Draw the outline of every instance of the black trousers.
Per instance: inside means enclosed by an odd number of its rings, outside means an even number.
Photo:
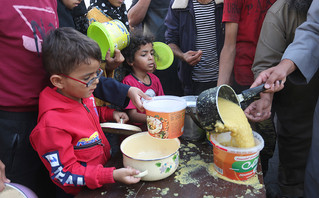
[[[40,197],[55,197],[55,185],[50,179],[48,172],[37,154],[33,149],[30,143],[29,138],[31,132],[36,125],[37,121],[37,112],[12,112],[0,111],[0,158],[6,167],[5,170],[7,178],[11,180],[11,182],[18,183],[28,187],[36,193]]]
[[[278,121],[277,134],[278,132],[278,142],[279,162],[278,181],[282,194],[287,197],[299,197],[303,196],[305,176],[305,172],[313,135],[313,116],[319,94],[319,72],[317,72],[310,82],[306,85],[296,85],[289,81],[289,77],[285,84],[285,88],[281,91],[275,94],[273,104],[277,115]]]

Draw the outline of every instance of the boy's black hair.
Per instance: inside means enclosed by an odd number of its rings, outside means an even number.
[[[96,42],[73,28],[69,27],[61,27],[50,32],[44,39],[42,46],[42,53],[43,65],[46,70],[50,75],[55,74],[60,74],[62,73],[67,75],[73,71],[79,64],[83,63],[90,64],[90,58],[96,60],[101,61],[101,52],[99,47]]]
[[[121,52],[125,59],[125,61],[123,64],[124,68],[125,66],[126,73],[125,75],[129,74],[132,70],[131,66],[128,65],[128,63],[130,63],[134,61],[134,56],[136,52],[140,49],[142,45],[147,45],[145,44],[153,43],[153,37],[140,34],[141,33],[130,34],[130,42],[128,46],[121,51]]]

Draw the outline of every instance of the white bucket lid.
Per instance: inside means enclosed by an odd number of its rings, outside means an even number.
[[[143,107],[147,110],[155,112],[160,112],[169,113],[178,111],[182,110],[186,108],[187,104],[186,100],[180,97],[176,96],[156,96],[149,100],[144,100],[143,105]]]
[[[230,137],[230,132],[222,133],[218,133],[220,134],[215,133],[215,135],[211,134],[210,137],[210,139],[213,145],[221,149],[231,153],[246,154],[254,153],[258,152],[262,150],[264,146],[264,141],[263,139],[257,132],[253,131],[253,134],[255,141],[256,146],[249,148],[241,148],[224,146],[222,145],[215,139],[216,135],[224,135],[225,137],[228,136]]]

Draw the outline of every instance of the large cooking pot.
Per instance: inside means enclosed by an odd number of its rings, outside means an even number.
[[[260,86],[245,90],[240,94],[237,95],[236,92],[228,85],[224,84],[217,87],[211,88],[202,92],[198,97],[196,103],[197,111],[197,115],[199,122],[203,129],[209,132],[214,131],[215,127],[216,121],[220,121],[223,122],[222,118],[220,117],[218,103],[218,97],[220,97],[231,101],[241,106],[240,103],[249,99],[255,96],[261,92],[265,90],[264,84],[260,85]]]
[[[169,176],[174,173],[177,168],[179,164],[179,154],[180,142],[178,138],[170,139],[161,139],[153,137],[147,132],[142,132],[130,136],[123,140],[121,144],[120,148],[123,154],[123,163],[124,167],[131,167],[137,169],[142,173],[136,176],[141,178],[141,180],[146,181],[154,181],[163,179]]]
[[[196,101],[198,96],[195,96],[191,95],[189,96],[183,96],[182,98],[186,100],[187,104],[185,115],[184,128],[184,132],[181,138],[187,140],[192,140],[197,141],[205,137],[205,132],[201,127],[200,123],[199,123],[197,118]]]

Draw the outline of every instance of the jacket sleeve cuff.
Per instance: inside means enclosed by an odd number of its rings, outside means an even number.
[[[100,184],[103,185],[107,183],[115,183],[115,181],[113,177],[113,172],[115,169],[115,167],[109,167],[105,168],[101,168],[101,169],[98,173],[97,177]]]

